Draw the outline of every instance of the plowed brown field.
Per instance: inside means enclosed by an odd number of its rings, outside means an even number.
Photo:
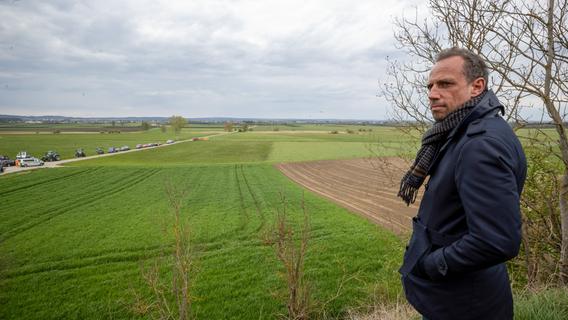
[[[409,166],[408,163],[399,158],[374,158],[372,159],[332,160],[278,164],[277,168],[292,180],[306,188],[335,202],[344,207],[398,234],[406,233],[411,227],[411,218],[416,215],[421,196],[420,194],[416,202],[408,208],[397,195],[400,179]]]

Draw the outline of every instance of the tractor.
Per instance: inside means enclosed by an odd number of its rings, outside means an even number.
[[[45,162],[59,161],[60,159],[60,158],[59,154],[55,151],[50,150],[40,159]]]
[[[75,155],[76,158],[85,157],[86,155],[83,149],[81,148],[80,148],[76,150]]]

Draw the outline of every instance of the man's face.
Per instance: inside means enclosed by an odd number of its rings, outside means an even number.
[[[441,121],[451,112],[455,110],[462,105],[472,97],[480,94],[475,89],[473,83],[468,83],[464,74],[463,69],[464,59],[458,56],[454,56],[439,61],[434,65],[430,73],[428,85],[430,107],[433,117],[437,121]]]

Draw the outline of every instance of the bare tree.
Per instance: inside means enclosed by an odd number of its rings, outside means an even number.
[[[458,46],[467,48],[483,57],[492,71],[492,88],[503,102],[509,107],[506,114],[506,120],[520,124],[525,123],[518,112],[522,103],[541,104],[552,121],[558,135],[557,149],[552,149],[563,164],[559,190],[557,197],[560,209],[561,239],[559,265],[559,275],[562,283],[568,284],[568,140],[564,125],[565,109],[568,103],[568,0],[540,0],[536,1],[520,0],[429,0],[429,6],[431,10],[430,19],[419,20],[417,13],[412,20],[406,17],[395,20],[395,35],[398,46],[413,59],[406,62],[389,59],[388,80],[381,88],[381,93],[394,107],[394,117],[400,120],[413,121],[419,124],[411,128],[422,131],[432,122],[427,105],[425,87],[428,67],[434,63],[436,53],[445,47]]]

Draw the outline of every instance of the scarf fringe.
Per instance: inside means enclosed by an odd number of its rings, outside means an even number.
[[[407,183],[404,183],[404,179],[402,182],[401,180],[400,188],[398,193],[398,197],[401,197],[408,207],[410,204],[415,202],[418,192],[419,186],[417,187],[411,185]]]

